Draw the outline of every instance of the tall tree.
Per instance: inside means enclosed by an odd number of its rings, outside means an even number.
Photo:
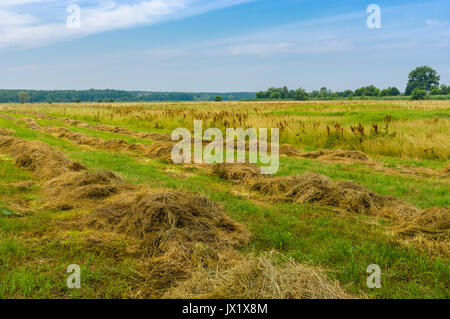
[[[405,91],[405,95],[410,95],[414,89],[418,89],[425,90],[429,92],[432,87],[440,85],[439,84],[440,77],[434,69],[429,66],[420,66],[410,72],[409,74],[407,86]]]
[[[29,97],[28,93],[24,91],[20,91],[19,93],[18,91],[18,96],[19,102],[23,104],[24,103],[29,99]]]

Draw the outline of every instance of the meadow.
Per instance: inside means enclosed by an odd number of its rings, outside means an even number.
[[[142,103],[0,104],[0,298],[450,298],[450,100],[411,101],[399,100],[337,100],[333,101],[284,101]],[[173,164],[170,159],[170,133],[179,126],[193,130],[194,120],[203,120],[203,128],[280,128],[280,168],[276,176],[260,176],[254,165]],[[72,264],[81,266],[81,289],[68,289],[66,267]],[[381,289],[367,287],[367,267],[372,264],[381,267]]]

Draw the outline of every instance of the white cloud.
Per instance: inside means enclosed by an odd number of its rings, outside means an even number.
[[[448,25],[448,21],[446,20],[430,19],[425,20],[425,22],[428,26],[435,27],[439,27]]]
[[[2,0],[2,6],[7,9],[0,9],[0,47],[30,47],[44,45],[56,41],[65,40],[113,30],[148,25],[152,25],[169,20],[177,19],[247,2],[253,0],[139,0],[122,3],[114,1],[103,2],[96,1],[95,5],[87,6],[80,2],[81,10],[81,29],[70,29],[66,27],[66,21],[68,14],[64,7],[60,7],[60,21],[49,23],[40,23],[38,18],[27,14],[22,14],[15,12],[15,5],[48,2],[53,0],[20,0],[16,1]]]

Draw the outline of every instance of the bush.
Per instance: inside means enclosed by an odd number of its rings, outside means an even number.
[[[426,90],[418,89],[417,88],[413,90],[411,96],[411,100],[424,100],[426,98],[427,94]]]
[[[214,99],[214,101],[219,102],[223,101],[222,100],[222,97],[220,96],[216,96]]]

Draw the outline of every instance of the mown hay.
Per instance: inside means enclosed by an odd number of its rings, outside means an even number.
[[[366,154],[358,150],[322,150],[320,151],[304,153],[300,154],[299,156],[307,158],[320,160],[327,161],[346,161],[350,160],[359,161],[369,161],[370,159]]]
[[[288,156],[299,156],[303,154],[299,151],[299,150],[292,146],[288,144],[284,144],[279,147],[279,154],[280,154]]]
[[[143,192],[135,195],[127,194],[97,211],[94,215],[93,224],[101,227],[111,225],[117,230],[134,236],[143,240],[144,249],[151,255],[160,255],[170,250],[174,244],[183,245],[183,251],[192,251],[192,245],[196,242],[206,243],[215,248],[236,246],[248,240],[240,226],[227,217],[222,210],[204,196],[172,191],[161,191],[159,192]]]
[[[278,266],[274,256],[274,252],[257,257],[235,259],[232,266],[228,265],[222,269],[210,269],[202,268],[195,272],[192,277],[167,292],[163,297],[168,298],[196,298],[207,299],[212,298],[231,299],[339,299],[352,297],[344,292],[337,282],[329,281],[321,270],[312,267],[299,264],[287,258]]]
[[[48,209],[68,210],[79,207],[85,207],[89,204],[94,205],[102,204],[99,200],[104,199],[112,195],[128,190],[133,188],[126,184],[122,179],[111,172],[107,171],[99,171],[95,172],[85,170],[85,171],[65,173],[57,177],[46,182],[43,186],[48,202],[44,207]]]
[[[11,135],[15,133],[15,131],[10,129],[8,129],[4,127],[1,127],[0,125],[0,135]]]
[[[300,176],[285,176],[281,177],[265,176],[260,175],[259,169],[256,165],[246,164],[216,164],[213,169],[213,173],[225,179],[247,185],[251,190],[270,195],[281,200],[291,201],[299,203],[309,203],[334,207],[357,213],[378,216],[380,215],[397,219],[402,219],[412,215],[417,209],[393,197],[380,195],[364,188],[357,184],[350,181],[334,181],[326,176],[315,173],[306,173]]]
[[[31,129],[36,130],[40,130],[41,127],[40,126],[36,121],[35,119],[27,117],[25,117],[17,120],[18,123],[23,123],[28,127]]]
[[[435,207],[417,213],[412,219],[408,220],[394,228],[395,233],[403,240],[403,243],[409,246],[413,246],[426,251],[432,254],[440,254],[446,256],[450,256],[450,207]]]
[[[226,216],[220,208],[203,196],[194,194],[174,191],[142,191],[135,193],[123,193],[101,208],[95,211],[87,220],[87,225],[101,229],[115,231],[126,234],[141,241],[140,248],[143,259],[141,274],[145,281],[146,296],[157,297],[161,296],[165,291],[178,282],[189,278],[198,267],[211,267],[217,262],[219,254],[226,252],[233,252],[235,248],[248,242],[248,233],[238,224]]]
[[[40,141],[28,141],[13,137],[7,136],[0,136],[0,149],[12,156],[15,157],[17,166],[32,171],[37,177],[46,179],[54,177],[67,172],[85,170],[85,167],[78,163],[70,160],[61,153],[53,150],[49,145]]]
[[[259,176],[261,172],[259,167],[255,165],[242,163],[243,164],[231,164],[221,163],[213,165],[213,174],[217,175],[222,178],[232,181],[238,181]]]
[[[447,164],[442,171],[441,176],[444,177],[450,177],[450,162],[448,163]]]
[[[146,154],[150,156],[152,158],[161,159],[167,161],[171,161],[172,157],[171,152],[172,154],[172,149],[174,145],[174,143],[170,142],[155,142],[151,144],[146,148]]]
[[[424,234],[431,238],[441,238],[450,239],[450,207],[437,207],[433,208],[427,209],[418,213],[409,221],[407,221],[400,226],[399,227],[398,233],[405,236],[414,236],[418,234]]]

